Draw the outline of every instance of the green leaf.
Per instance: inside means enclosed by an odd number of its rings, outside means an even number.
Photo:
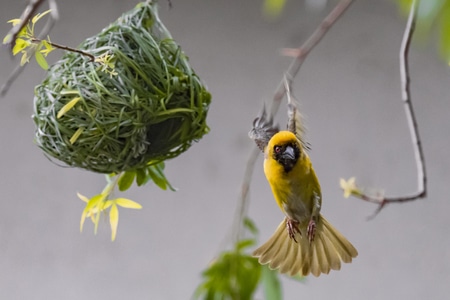
[[[118,180],[118,187],[121,192],[128,190],[131,186],[136,176],[136,171],[132,170],[130,171],[128,171],[122,172]]]
[[[57,117],[58,119],[65,115],[68,111],[72,109],[81,99],[81,97],[75,97],[63,106],[58,112]]]
[[[48,66],[49,67],[47,62],[43,55],[40,51],[35,51],[35,58],[40,67],[45,70],[48,70]]]
[[[252,246],[256,243],[254,239],[245,239],[238,241],[235,247],[236,247],[236,251],[239,251],[237,252],[244,250],[244,249]]]
[[[441,20],[440,25],[440,45],[439,49],[442,57],[450,64],[450,2],[449,0],[449,4],[442,12]]]
[[[158,187],[159,187],[164,190],[168,188],[173,191],[176,191],[176,189],[172,187],[165,176],[164,171],[165,166],[164,162],[159,163],[154,165],[151,165],[148,169],[148,174]]]
[[[276,300],[281,300],[282,298],[282,291],[278,273],[277,271],[271,270],[267,266],[263,266],[262,269],[262,282],[265,299]]]
[[[136,170],[136,182],[138,186],[140,186],[144,185],[151,179],[148,175],[145,168],[141,168]]]
[[[249,230],[252,234],[257,235],[258,233],[258,229],[253,221],[249,217],[245,217],[243,220],[244,227]]]
[[[285,8],[286,0],[265,0],[263,6],[263,11],[266,17],[268,17],[274,19],[279,17]]]
[[[257,259],[251,256],[247,255],[242,255],[241,259],[238,267],[244,269],[238,273],[238,277],[237,279],[239,283],[240,287],[239,295],[244,299],[252,299],[252,296],[256,289],[261,278],[261,271],[262,267],[259,263]]]
[[[159,187],[164,190],[168,188],[173,191],[177,190],[171,186],[164,174],[164,161],[159,163],[155,164],[136,170],[136,182],[139,187],[145,184],[150,180],[151,180]]]
[[[261,266],[254,257],[234,251],[225,251],[202,273],[204,280],[196,290],[195,295],[196,299],[231,299],[248,300],[253,299],[253,295],[261,277]]]
[[[164,175],[160,169],[158,167],[159,164],[151,166],[148,169],[148,174],[154,183],[163,190],[167,190],[168,184],[168,183]]]

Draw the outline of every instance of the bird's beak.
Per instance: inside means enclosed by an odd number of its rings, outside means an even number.
[[[288,145],[285,149],[285,150],[282,155],[282,157],[286,160],[295,160],[295,153],[293,147],[289,146]]]

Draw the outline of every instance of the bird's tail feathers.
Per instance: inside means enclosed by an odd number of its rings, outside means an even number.
[[[258,257],[261,264],[267,264],[272,269],[279,269],[280,273],[287,273],[292,276],[297,275],[306,276],[310,274],[317,276],[323,273],[328,274],[331,269],[338,270],[341,268],[341,262],[349,263],[358,255],[357,251],[351,243],[324,218],[321,215],[318,219],[314,241],[310,243],[307,237],[305,226],[300,226],[301,233],[296,233],[295,238],[297,242],[291,239],[286,229],[286,223],[284,219],[277,228],[275,232],[266,243],[254,251],[253,256]]]

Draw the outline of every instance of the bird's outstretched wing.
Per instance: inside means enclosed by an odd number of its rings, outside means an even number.
[[[254,140],[258,147],[263,151],[269,142],[273,135],[279,131],[278,127],[273,124],[272,116],[267,116],[266,110],[264,106],[261,114],[254,120],[253,125],[253,129],[249,133],[249,137]]]
[[[310,148],[310,144],[305,141],[305,133],[306,131],[304,125],[302,121],[302,117],[296,106],[297,105],[293,102],[287,104],[288,112],[288,119],[287,130],[288,130],[295,134],[297,138],[300,142],[301,143],[303,148],[309,150]]]

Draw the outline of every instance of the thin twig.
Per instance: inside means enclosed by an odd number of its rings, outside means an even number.
[[[335,7],[323,20],[317,28],[307,40],[297,49],[287,49],[283,50],[283,54],[290,56],[294,56],[294,59],[291,63],[286,72],[286,75],[291,79],[295,78],[306,58],[313,48],[318,44],[328,31],[343,14],[354,1],[355,0],[341,0]],[[278,110],[280,104],[286,93],[285,84],[285,78],[283,78],[280,83],[274,95],[271,111],[271,115],[275,115]]]
[[[294,49],[295,53],[294,58],[275,92],[270,113],[270,117],[273,117],[276,113],[282,100],[286,94],[286,81],[288,77],[290,81],[295,78],[307,56],[316,45],[318,44],[328,31],[343,14],[354,0],[341,0],[329,14],[323,20],[318,27],[306,41],[298,48]],[[242,183],[240,196],[234,220],[234,233],[233,235],[236,240],[240,239],[242,232],[241,227],[247,211],[249,196],[249,189],[255,164],[259,155],[260,151],[256,146],[252,150],[248,158]]]
[[[427,193],[426,185],[427,181],[425,165],[425,160],[421,140],[419,136],[418,127],[411,100],[410,91],[410,83],[408,57],[411,42],[415,27],[419,0],[413,0],[403,37],[400,50],[400,66],[401,88],[401,93],[412,141],[416,161],[418,182],[418,191],[414,194],[409,196],[395,197],[374,197],[361,193],[353,193],[353,196],[369,202],[375,203],[379,205],[377,209],[369,219],[374,218],[388,203],[400,203],[417,200],[426,197]]]
[[[9,90],[9,89],[16,79],[17,79],[24,69],[26,65],[20,65],[20,64],[15,67],[15,68],[10,74],[7,79],[0,88],[0,97],[4,97],[7,93]]]
[[[233,223],[233,227],[232,236],[234,238],[233,242],[235,243],[239,241],[242,237],[242,227],[244,219],[246,216],[249,203],[249,192],[254,169],[258,157],[261,151],[258,147],[253,147],[251,151],[246,164],[245,169],[243,180],[241,184],[241,191],[238,204],[235,215]]]
[[[95,56],[87,52],[74,48],[68,46],[62,45],[47,41],[48,44],[56,48],[67,51],[72,52],[78,53],[89,58],[91,62],[94,62],[95,60]],[[38,43],[42,41],[41,39],[36,38],[32,38],[31,41],[34,42]]]
[[[12,50],[16,42],[18,33],[27,25],[32,18],[36,11],[43,2],[43,0],[30,0],[30,2],[22,14],[21,18],[21,22],[16,26],[12,28],[8,34],[11,35],[11,39],[6,45]],[[58,19],[59,15],[57,5],[55,0],[49,0],[50,14],[51,18],[48,18],[46,23],[44,27],[41,31],[38,36],[39,39],[43,39],[51,30]],[[0,87],[0,97],[5,96],[11,86],[25,68],[27,64],[22,65],[18,65],[11,73],[4,84]]]

